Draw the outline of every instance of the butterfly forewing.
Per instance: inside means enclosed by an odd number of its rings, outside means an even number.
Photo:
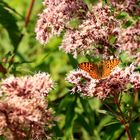
[[[89,73],[90,76],[95,79],[100,79],[100,75],[98,73],[98,69],[97,65],[89,62],[85,62],[81,63],[78,65],[80,69],[81,69]]]
[[[88,62],[85,62],[81,63],[78,65],[80,69],[81,69],[89,73],[90,76],[95,79],[99,79],[104,78],[110,75],[112,69],[119,64],[119,60],[117,59],[114,59],[110,60],[105,60],[103,61],[98,65]]]
[[[119,63],[120,61],[117,59],[113,59],[111,60],[107,60],[103,61],[102,65],[103,64],[102,78],[106,77],[110,75],[112,69],[116,67]]]

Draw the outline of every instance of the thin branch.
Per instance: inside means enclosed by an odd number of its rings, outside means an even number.
[[[27,27],[28,23],[29,23],[31,14],[33,7],[33,6],[35,2],[35,0],[31,0],[31,2],[26,16],[24,26]]]
[[[121,117],[120,122],[124,125],[126,132],[128,136],[128,140],[131,140],[131,136],[130,132],[129,127],[125,119],[119,104],[118,99],[118,95],[117,97],[115,93],[114,96],[114,101],[117,107]]]
[[[119,117],[117,113],[112,110],[110,106],[104,103],[103,103],[108,109],[111,113],[112,112],[113,115],[117,118],[118,118],[119,121]]]
[[[119,104],[121,104],[123,94],[121,93],[123,92],[120,93]]]

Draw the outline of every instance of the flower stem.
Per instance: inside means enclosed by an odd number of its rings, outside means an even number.
[[[35,2],[35,0],[31,0],[31,2],[26,16],[25,21],[25,25],[23,26],[27,27],[28,24],[30,19],[31,14],[33,7],[33,6]]]
[[[120,106],[119,101],[118,103],[118,98],[115,94],[114,96],[114,100],[118,110],[120,114],[120,123],[122,123],[124,125],[126,132],[128,136],[128,140],[131,140],[131,136],[129,127],[125,119],[121,109]]]

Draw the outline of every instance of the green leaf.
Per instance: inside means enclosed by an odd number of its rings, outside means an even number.
[[[86,100],[82,98],[80,98],[80,101],[84,110],[83,116],[84,115],[86,118],[87,116],[87,120],[88,119],[91,131],[93,131],[93,130],[95,126],[95,115],[91,107],[90,106],[89,102]]]
[[[77,98],[77,97],[76,95],[74,101],[70,102],[72,103],[68,105],[70,106],[67,107],[67,111],[66,116],[64,130],[65,128],[65,136],[67,140],[72,139],[73,139],[73,134],[72,136],[73,132],[73,126],[75,115],[75,110]]]
[[[99,0],[84,0],[84,1],[87,5],[89,9],[92,9],[92,5],[96,4],[98,1]]]
[[[59,136],[60,137],[64,136],[63,135],[61,130],[57,124],[55,124],[54,128],[53,126],[53,131],[58,139]]]
[[[133,23],[133,21],[129,20],[128,21],[127,20],[123,26],[123,28],[127,28],[131,26]]]
[[[78,116],[76,120],[75,120],[78,124],[79,122],[79,125],[83,127],[92,137],[93,134],[93,130],[91,128],[91,124],[90,124],[86,121],[86,117],[82,114],[78,114]]]
[[[69,21],[69,26],[74,29],[78,28],[79,24],[80,24],[80,20],[76,18],[74,18]]]
[[[133,59],[130,55],[128,58],[128,52],[126,51],[122,51],[124,52],[121,52],[120,56],[119,56],[121,60],[122,64],[121,62],[121,65],[124,66],[130,65],[133,60]]]
[[[104,127],[104,134],[103,132],[102,136],[103,134],[102,139],[111,140],[121,139],[121,138],[123,134],[124,132],[125,134],[124,128],[122,127],[123,126],[118,123],[114,123],[116,124],[109,125]],[[125,138],[126,140],[126,137]]]
[[[140,139],[140,123],[139,122],[135,122],[130,125],[131,134],[134,139]]]
[[[0,140],[6,140],[4,136],[0,136]]]
[[[54,37],[50,38],[48,42],[46,47],[48,47],[46,48],[52,51],[58,50],[58,45],[59,47],[62,41],[62,37],[60,36],[52,36]]]
[[[97,127],[98,132],[99,132],[104,128],[106,124],[110,122],[112,119],[112,117],[111,116],[107,116],[106,114],[106,116],[102,115],[102,120],[101,118],[100,122]]]
[[[115,18],[119,19],[123,19],[127,17],[128,15],[128,13],[124,12],[120,12],[118,16]]]
[[[66,95],[63,99],[63,101],[62,99],[58,107],[58,112],[59,114],[62,110],[66,110],[69,106],[69,104],[72,104],[70,103],[74,100],[74,96],[70,95]],[[69,92],[68,94],[70,94]]]
[[[77,68],[78,61],[76,59],[75,60],[71,54],[68,54],[69,59],[71,64],[73,68]]]
[[[0,4],[0,24],[2,24],[2,25],[7,31],[9,35],[10,39],[12,43],[15,48],[16,49],[20,41],[21,37],[21,35],[19,29],[17,25],[16,20],[13,14],[11,13],[10,12],[9,7],[6,5],[4,5]]]
[[[20,16],[21,17],[22,17],[16,10],[11,7],[5,2],[2,0],[0,0],[0,5],[4,7],[8,8],[8,10],[10,10],[14,13]]]
[[[112,46],[116,41],[118,39],[114,36],[110,36],[109,41],[109,42]]]

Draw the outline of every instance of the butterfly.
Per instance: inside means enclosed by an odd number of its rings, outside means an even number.
[[[104,60],[99,63],[100,64],[96,64],[89,62],[85,62],[78,64],[78,67],[83,70],[87,72],[93,79],[101,79],[106,77],[109,76],[113,68],[117,66],[118,65],[120,61],[117,59],[113,59],[109,60]]]

